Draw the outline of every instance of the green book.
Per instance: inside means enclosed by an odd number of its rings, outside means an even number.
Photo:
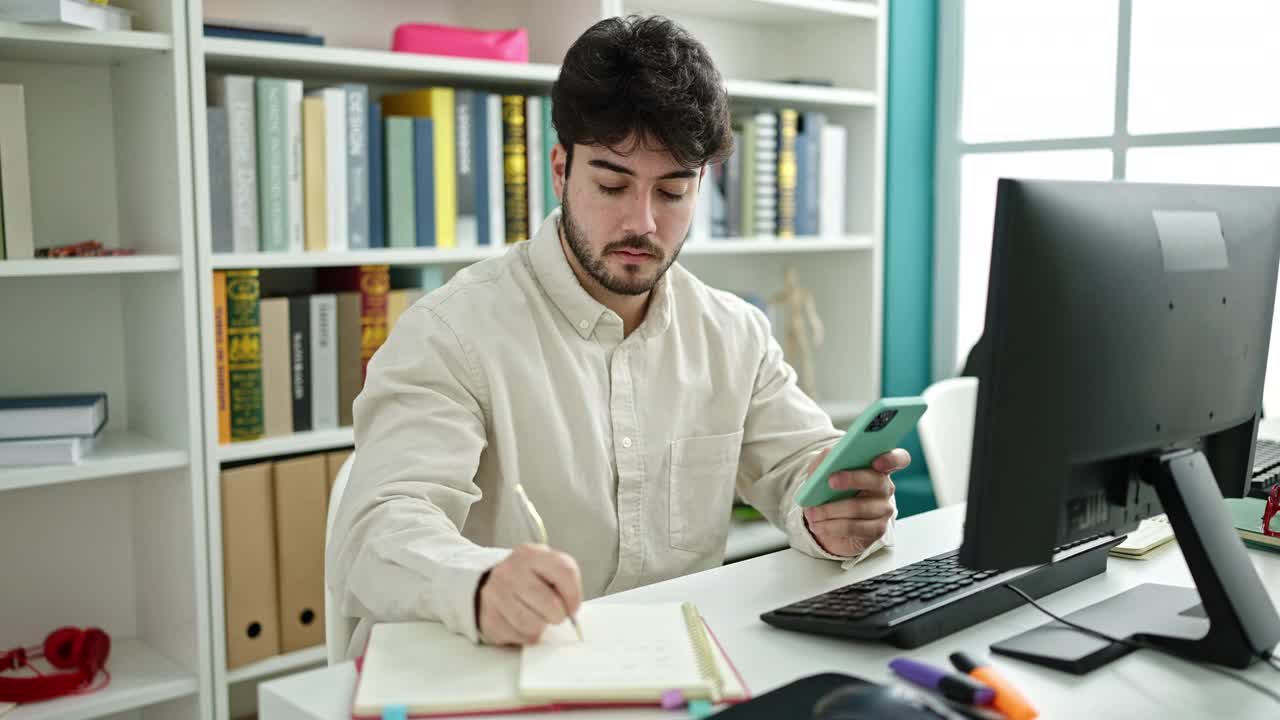
[[[416,233],[413,122],[413,118],[406,116],[394,116],[385,118],[385,182],[388,247],[399,248],[411,248],[416,246]]]
[[[289,231],[288,164],[286,91],[287,81],[276,78],[257,78],[255,83],[256,107],[260,240],[260,251],[287,252],[289,248]]]
[[[1280,537],[1268,536],[1262,532],[1262,519],[1266,505],[1266,500],[1258,498],[1231,498],[1225,499],[1234,527],[1247,546],[1280,553]],[[1271,529],[1280,533],[1280,514],[1272,518]]]
[[[227,303],[227,360],[231,423],[231,438],[233,442],[255,440],[264,436],[261,333],[259,310],[260,290],[259,270],[255,269],[225,270]]]
[[[551,162],[551,151],[559,141],[552,123],[552,101],[550,96],[543,96],[541,104],[543,129],[541,134],[543,143],[542,156],[544,160],[543,165],[544,213],[548,214],[560,204],[555,192]]]

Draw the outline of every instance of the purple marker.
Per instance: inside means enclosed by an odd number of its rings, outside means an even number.
[[[940,691],[944,697],[972,705],[988,705],[994,700],[995,690],[972,679],[923,662],[905,658],[896,658],[889,663],[890,668],[898,675],[921,686]]]

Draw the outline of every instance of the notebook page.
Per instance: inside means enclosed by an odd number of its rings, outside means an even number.
[[[707,697],[711,689],[699,672],[681,603],[635,605],[605,603],[582,605],[578,617],[585,639],[580,642],[569,622],[547,629],[539,643],[523,648],[519,681],[520,694],[527,701],[657,701],[665,690],[680,689],[692,697]]]
[[[520,655],[517,649],[480,646],[434,622],[376,624],[371,633],[353,705],[353,715],[378,717],[387,705],[405,705],[411,714],[426,714],[506,710],[522,707],[516,692]]]

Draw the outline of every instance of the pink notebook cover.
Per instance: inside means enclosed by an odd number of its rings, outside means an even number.
[[[393,34],[392,51],[402,52],[496,60],[527,63],[529,58],[528,33],[524,28],[505,30],[481,30],[463,27],[423,23],[406,23],[396,27]]]
[[[577,710],[656,707],[656,703],[613,702],[615,703],[553,703],[527,706],[516,709],[495,711],[491,710],[422,714],[410,714],[409,718],[444,718],[515,715],[537,712],[553,712]],[[737,704],[751,699],[751,692],[740,672],[714,633],[704,619],[704,624],[710,637],[728,663],[744,692],[744,697],[725,700],[724,704]],[[354,710],[354,703],[363,667],[363,655],[356,660],[357,682],[352,692],[350,714],[353,720],[380,720],[381,715],[357,715]]]

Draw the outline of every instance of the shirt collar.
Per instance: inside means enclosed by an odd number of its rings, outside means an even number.
[[[602,317],[611,311],[592,297],[582,286],[564,253],[559,234],[560,209],[556,208],[543,222],[530,241],[530,259],[536,280],[579,335],[585,339],[590,338]],[[667,328],[670,322],[671,300],[669,276],[675,269],[674,264],[653,289],[645,319],[637,330],[644,338],[651,338]]]

